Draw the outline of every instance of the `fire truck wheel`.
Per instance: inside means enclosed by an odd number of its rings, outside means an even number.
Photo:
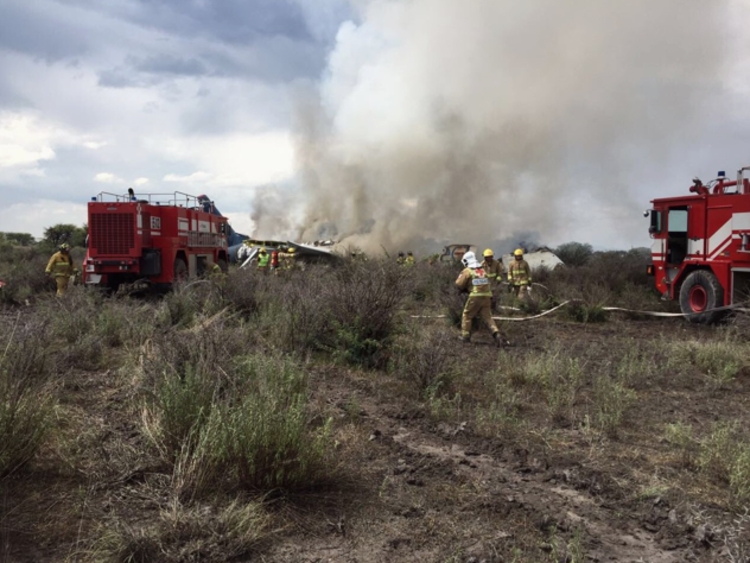
[[[724,291],[716,277],[710,270],[698,270],[689,274],[683,283],[680,292],[680,304],[681,310],[691,322],[707,324],[717,321],[725,315],[725,311],[711,311],[724,305]]]
[[[187,280],[188,276],[188,269],[186,264],[184,260],[180,258],[177,258],[174,263],[174,281],[179,282],[183,282]]]

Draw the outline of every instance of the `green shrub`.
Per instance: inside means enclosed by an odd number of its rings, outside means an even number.
[[[702,472],[713,480],[725,483],[729,483],[730,469],[733,461],[737,455],[740,442],[738,438],[738,425],[733,423],[720,423],[715,426],[711,434],[701,442],[698,458],[698,465]]]
[[[670,350],[669,363],[670,367],[684,371],[692,365],[707,377],[710,386],[719,388],[735,379],[741,368],[745,365],[748,350],[747,345],[727,338],[722,340],[701,341],[697,340],[674,342],[670,343]]]
[[[55,283],[45,275],[46,264],[50,256],[41,253],[37,247],[20,247],[6,244],[0,251],[0,279],[6,284],[0,290],[0,303],[20,305],[42,294],[50,294],[54,293]]]
[[[583,366],[578,358],[574,357],[567,351],[555,347],[538,355],[527,358],[520,372],[515,375],[517,382],[524,382],[538,386],[543,390],[544,396],[553,418],[561,422],[567,420],[572,413],[572,409],[578,398],[579,392],[584,382],[584,373]]]
[[[402,335],[397,344],[391,364],[392,369],[398,377],[409,382],[420,395],[428,394],[433,395],[438,392],[444,392],[452,386],[453,377],[459,355],[457,349],[458,341],[450,332],[441,327],[431,329],[421,325]]]
[[[325,464],[329,430],[327,425],[316,431],[311,428],[307,411],[307,375],[297,364],[287,360],[257,356],[250,356],[243,362],[244,376],[243,396],[236,402],[215,411],[210,427],[215,435],[215,451],[219,454],[217,461],[225,470],[225,475],[232,475],[240,487],[265,490],[306,488],[325,477]]]
[[[143,419],[144,433],[173,468],[173,485],[181,498],[194,496],[217,484],[217,478],[236,486],[253,489],[292,489],[311,485],[324,476],[324,462],[327,440],[327,428],[316,430],[311,428],[307,411],[307,374],[299,365],[288,359],[259,354],[237,358],[230,370],[222,370],[205,362],[180,366],[180,371],[151,374],[155,378],[154,391],[147,396]]]
[[[681,465],[687,468],[691,468],[695,465],[698,449],[698,444],[694,437],[694,432],[692,426],[680,422],[672,424],[667,424],[665,430],[665,437],[666,441],[677,448],[679,452]]]
[[[46,350],[47,334],[43,327],[31,324],[22,324],[18,320],[10,330],[0,335],[0,477],[4,477],[18,470],[31,460],[45,439],[50,428],[55,407],[50,378],[53,368],[50,355]]]
[[[632,390],[627,388],[620,382],[605,375],[595,379],[593,398],[594,418],[600,430],[611,437],[615,437],[623,421],[625,414],[635,399],[635,394]]]
[[[735,457],[731,461],[729,468],[729,488],[733,505],[741,509],[747,506],[750,501],[750,444],[744,443],[738,447]]]

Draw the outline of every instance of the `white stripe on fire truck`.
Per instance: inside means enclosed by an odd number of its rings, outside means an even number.
[[[664,239],[655,239],[651,246],[651,253],[653,258],[663,258],[665,253],[664,250]]]
[[[709,238],[707,252],[708,258],[711,259],[720,252],[731,242],[732,228],[732,219],[730,218]]]
[[[696,256],[700,257],[703,253],[705,239],[688,239],[688,247],[687,254],[690,256]]]

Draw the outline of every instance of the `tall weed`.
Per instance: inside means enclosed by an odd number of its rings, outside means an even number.
[[[44,441],[50,429],[56,403],[51,380],[53,369],[52,359],[46,350],[47,332],[41,325],[23,324],[18,319],[7,333],[0,335],[0,479],[18,470],[31,460]]]

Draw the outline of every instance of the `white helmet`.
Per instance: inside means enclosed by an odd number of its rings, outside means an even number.
[[[471,268],[476,268],[480,265],[476,259],[475,253],[471,251],[467,251],[463,256],[461,260],[464,266]]]

